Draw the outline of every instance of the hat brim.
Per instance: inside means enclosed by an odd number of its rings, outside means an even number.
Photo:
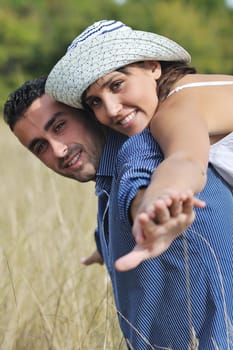
[[[94,82],[105,75],[126,65],[136,62],[146,60],[171,61],[177,61],[190,62],[191,58],[189,54],[185,49],[175,42],[167,38],[160,35],[148,32],[132,30],[107,33],[87,40],[68,52],[59,60],[50,73],[47,79],[46,86],[46,93],[50,95],[59,101],[74,107],[82,108],[81,99],[83,93]]]

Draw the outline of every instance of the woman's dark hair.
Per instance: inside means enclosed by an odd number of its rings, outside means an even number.
[[[197,73],[195,68],[190,66],[184,62],[179,61],[173,62],[175,61],[158,61],[161,65],[161,69],[162,71],[161,76],[157,81],[157,90],[158,98],[160,102],[164,100],[165,100],[173,85],[173,84],[187,74],[193,74]],[[121,71],[127,74],[127,69],[128,65],[118,69],[118,71]],[[130,64],[130,66],[133,65],[139,65],[143,66],[144,62],[142,61]]]
[[[183,62],[170,62],[160,61],[162,72],[161,76],[158,80],[157,82],[158,86],[158,92],[157,90],[159,100],[160,102],[164,100],[165,100],[173,85],[173,84],[184,76],[188,74],[194,74],[196,73],[196,69]]]

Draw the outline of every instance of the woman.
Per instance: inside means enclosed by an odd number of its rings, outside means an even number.
[[[142,213],[147,213],[148,217],[155,220],[159,223],[169,220],[182,211],[182,202],[183,194],[190,190],[195,194],[199,193],[203,188],[206,182],[206,172],[209,159],[209,149],[210,143],[218,142],[210,153],[210,160],[223,177],[233,186],[233,171],[231,165],[233,161],[233,145],[231,133],[233,129],[233,119],[231,115],[233,108],[233,76],[219,75],[209,75],[197,74],[195,69],[187,65],[191,58],[188,52],[179,45],[167,38],[152,33],[133,30],[120,22],[103,20],[90,26],[72,42],[67,53],[55,66],[48,77],[46,85],[47,93],[62,102],[75,107],[88,107],[92,110],[99,121],[112,128],[127,135],[131,136],[149,126],[152,134],[159,144],[163,152],[165,159],[157,169],[150,188],[144,195],[137,218],[134,224],[134,231],[139,241],[142,237],[139,227],[142,222]],[[163,211],[162,215],[158,215],[158,210]]]

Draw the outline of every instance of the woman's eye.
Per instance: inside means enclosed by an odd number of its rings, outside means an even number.
[[[113,92],[114,91],[118,90],[121,86],[123,82],[122,80],[119,80],[114,82],[111,84],[111,88]]]
[[[89,101],[88,102],[89,107],[92,108],[98,106],[100,103],[100,99],[96,97],[97,98],[93,98]]]

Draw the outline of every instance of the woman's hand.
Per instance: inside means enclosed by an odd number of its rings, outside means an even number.
[[[192,223],[195,217],[194,207],[205,208],[205,203],[193,196],[191,190],[180,194],[174,192],[160,197],[145,211],[137,213],[134,217],[134,222],[132,230],[136,243],[135,247],[131,252],[117,260],[115,264],[116,269],[120,271],[125,271],[136,267],[144,260],[156,257],[167,250],[175,238],[182,234]]]

